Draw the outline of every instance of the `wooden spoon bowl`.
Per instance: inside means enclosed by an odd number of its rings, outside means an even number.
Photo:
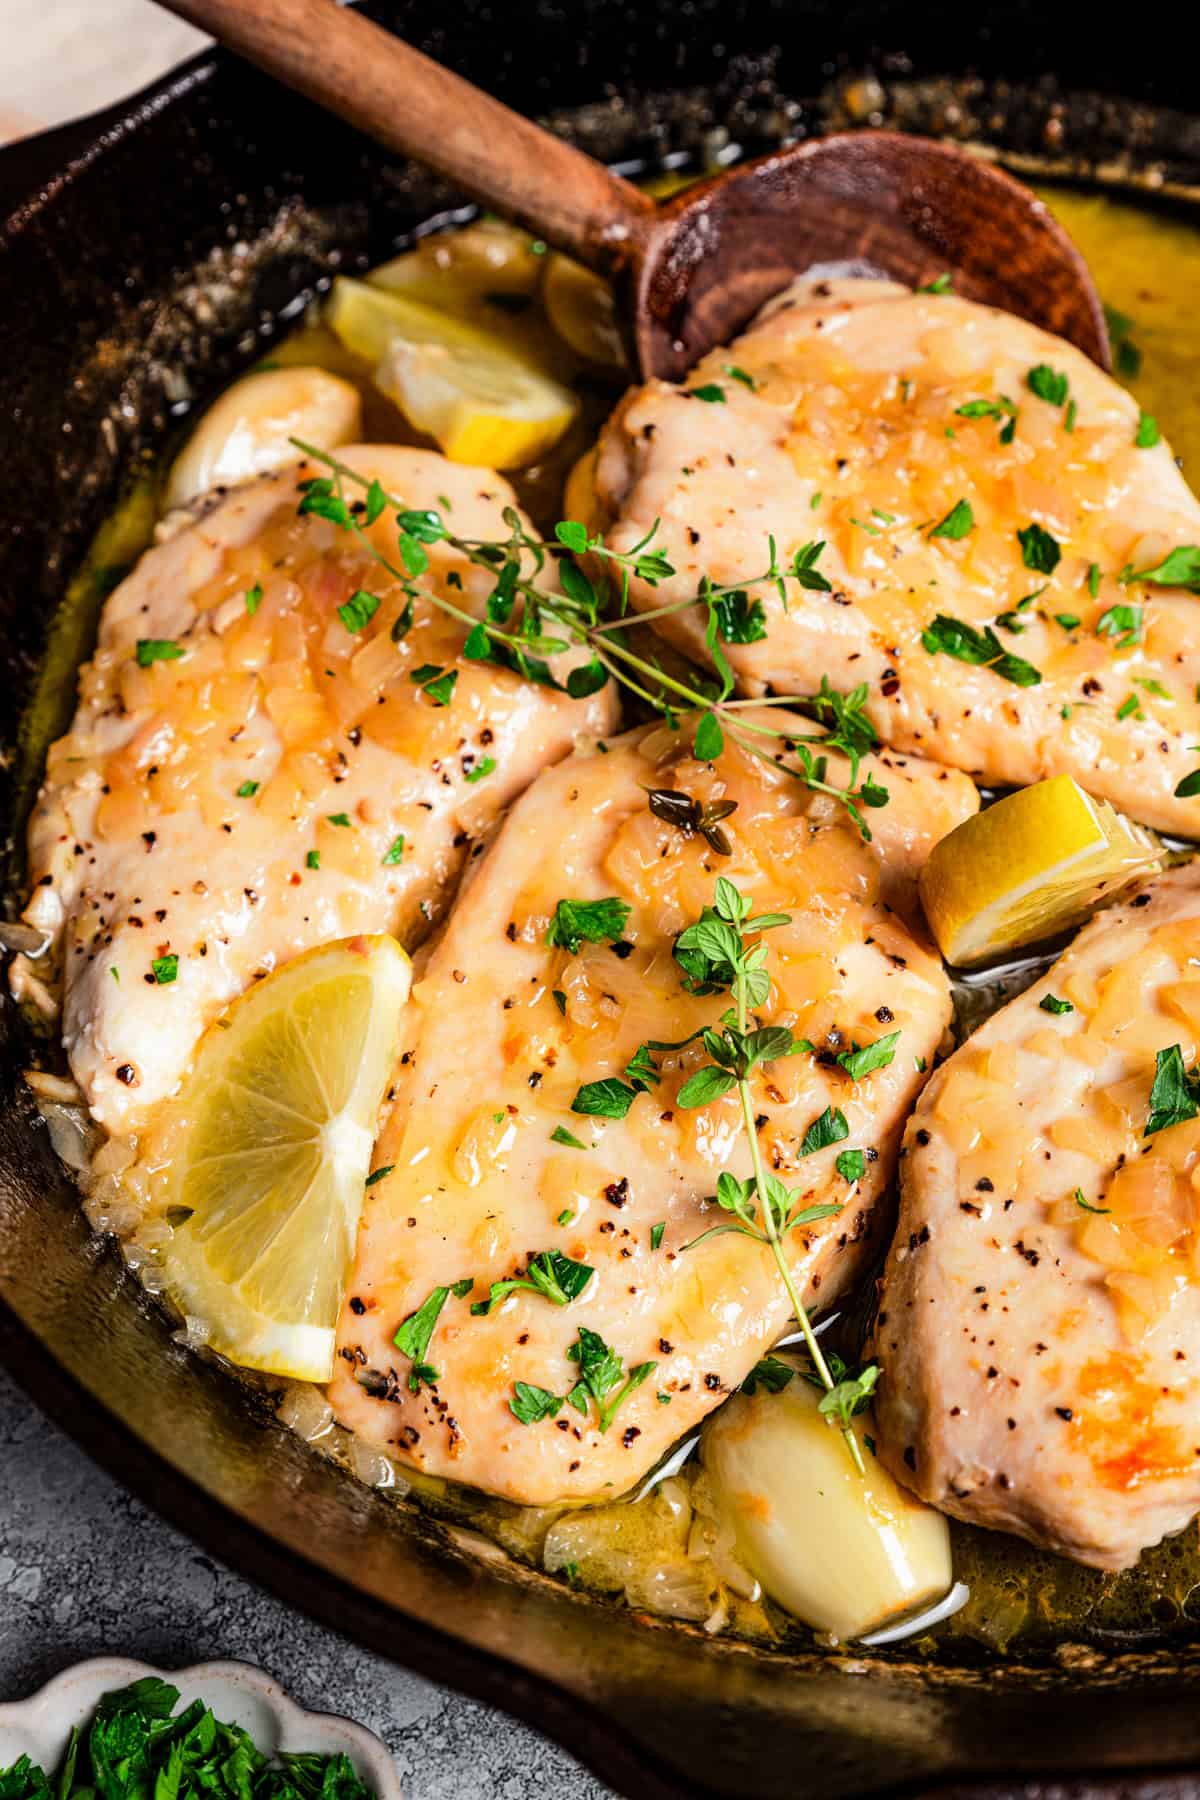
[[[529,227],[541,238],[616,282],[639,373],[677,380],[707,349],[729,340],[770,296],[813,265],[837,264],[918,286],[947,273],[959,294],[1017,313],[1068,339],[1105,368],[1110,358],[1103,311],[1085,265],[1066,234],[1029,190],[975,154],[947,143],[883,132],[848,133],[798,145],[698,183],[662,207],[633,185],[334,0],[162,0],[163,4],[291,86],[394,149],[438,171],[494,210]]]

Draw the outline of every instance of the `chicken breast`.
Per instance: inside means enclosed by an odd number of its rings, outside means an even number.
[[[1200,1118],[1190,1090],[1177,1081],[1174,1108],[1152,1119],[1157,1059],[1178,1045],[1178,1075],[1194,1064],[1200,1044],[1200,863],[1167,872],[1091,922],[1042,980],[990,1019],[933,1077],[909,1125],[903,1154],[901,1215],[882,1286],[875,1350],[883,1371],[875,1405],[881,1458],[925,1499],[959,1518],[1019,1535],[1104,1570],[1128,1568],[1143,1548],[1184,1527],[1200,1507]]]
[[[888,854],[888,807],[868,848],[837,804],[729,743],[715,764],[692,760],[689,735],[655,726],[571,759],[541,776],[514,809],[459,900],[409,1004],[393,1110],[379,1146],[342,1319],[330,1398],[342,1423],[420,1469],[530,1504],[620,1494],[738,1384],[787,1323],[790,1306],[768,1248],[735,1232],[692,1242],[725,1217],[710,1201],[723,1169],[748,1178],[753,1165],[735,1090],[698,1109],[677,1106],[678,1089],[708,1054],[691,1035],[722,1017],[729,994],[685,992],[673,940],[713,899],[718,875],[731,878],[759,911],[784,908],[792,922],[769,933],[773,993],[761,1019],[788,1025],[814,1048],[751,1071],[761,1153],[802,1204],[836,1203],[838,1214],[792,1232],[787,1247],[797,1284],[824,1308],[865,1268],[904,1119],[950,1016],[943,966],[881,900],[879,854]],[[910,764],[906,825],[894,814],[897,858],[912,867],[946,826],[946,797],[962,779]],[[479,1316],[493,1284],[517,1277],[552,1250],[595,1272],[566,1305],[519,1286]],[[728,856],[650,811],[647,790],[674,790],[704,804],[727,803]],[[640,1046],[657,1065],[622,1117],[585,1116],[571,1108],[581,1084],[627,1081]],[[608,932],[552,948],[547,937],[561,900],[622,902]],[[611,1351],[610,1420],[588,1401],[565,1405],[587,1343]],[[890,1060],[856,1082],[836,1060],[839,1051],[897,1033]],[[841,1109],[846,1135],[817,1150],[804,1137],[827,1109]],[[397,1347],[397,1330],[427,1307],[430,1340]],[[860,1181],[837,1171],[836,1156],[851,1147],[866,1154]],[[921,841],[915,825],[919,794],[929,795],[932,829]],[[523,1384],[540,1391],[545,1412],[532,1418]]]
[[[912,293],[891,283],[842,280],[797,284],[729,349],[713,352],[682,388],[655,381],[631,393],[605,430],[596,469],[597,518],[613,548],[628,550],[651,531],[677,573],[657,586],[634,580],[633,601],[645,611],[695,596],[701,575],[726,585],[763,574],[773,537],[784,568],[807,543],[826,588],[787,581],[787,606],[771,583],[750,590],[765,610],[758,637],[724,647],[745,692],[811,695],[825,676],[838,691],[869,684],[868,714],[886,743],[955,765],[993,784],[1023,785],[1063,771],[1149,825],[1200,837],[1200,796],[1176,797],[1177,784],[1199,763],[1200,609],[1182,592],[1122,574],[1157,568],[1172,549],[1200,544],[1200,506],[1129,394],[1069,345],[1019,319],[946,294]],[[702,659],[708,610],[698,605],[655,619],[661,634]]]
[[[24,918],[51,933],[64,957],[63,1036],[72,1071],[97,1119],[114,1133],[135,1131],[148,1108],[175,1089],[202,1029],[248,984],[307,947],[353,933],[389,930],[411,945],[436,919],[469,851],[516,793],[579,738],[611,727],[616,703],[608,690],[583,703],[490,665],[461,659],[462,625],[418,598],[407,632],[403,589],[334,523],[297,513],[299,482],[317,471],[298,465],[234,492],[204,518],[150,551],[105,605],[95,657],[81,670],[79,707],[69,734],[53,746],[28,839],[33,893]],[[465,536],[507,537],[501,514],[514,498],[504,479],[421,450],[372,446],[346,452],[346,459],[413,508],[446,507]],[[430,547],[429,583],[459,606],[481,614],[495,578],[440,543]],[[390,509],[372,527],[374,543],[394,558],[396,529]]]

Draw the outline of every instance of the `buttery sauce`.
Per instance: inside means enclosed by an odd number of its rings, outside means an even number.
[[[361,1479],[416,1501],[470,1548],[509,1556],[599,1594],[621,1597],[638,1607],[776,1645],[812,1641],[802,1627],[760,1596],[735,1563],[694,1460],[638,1500],[600,1506],[521,1507],[397,1467],[381,1451],[340,1429],[319,1389],[292,1385],[280,1395],[280,1415],[318,1448],[347,1465]],[[1135,1571],[1106,1576],[1001,1536],[954,1524],[954,1573],[971,1588],[968,1603],[930,1638],[907,1642],[900,1653],[972,1660],[987,1650],[1037,1656],[1067,1638],[1107,1645],[1185,1635],[1200,1618],[1200,1543],[1196,1527],[1143,1554]],[[1187,471],[1200,472],[1200,410],[1193,398],[1200,361],[1200,317],[1191,295],[1200,231],[1176,217],[1093,194],[1053,191],[1046,196],[1079,245],[1113,314],[1117,373],[1154,417]],[[150,539],[157,484],[142,484],[107,525],[60,611],[23,746],[24,794],[35,792],[48,740],[62,730],[75,668],[87,648],[101,600]],[[546,460],[513,476],[520,500],[543,528],[559,517],[565,472],[591,443],[620,386],[577,365],[569,372],[582,402],[578,420]],[[372,384],[369,371],[316,319],[278,345],[269,360],[274,365],[317,364],[354,382],[364,402],[363,438],[379,442],[426,443]],[[974,1026],[1040,966],[1032,960],[1016,977],[959,987],[959,1027]],[[1120,1274],[1110,1241],[1127,1206],[1144,1219],[1143,1195],[1115,1195],[1116,1222],[1089,1219],[1080,1230]],[[1191,1139],[1183,1167],[1163,1167],[1158,1205],[1169,1208],[1174,1182],[1191,1181]],[[295,718],[295,754],[302,757],[312,720]],[[496,318],[513,316],[511,297],[495,302]],[[129,801],[136,806],[139,772],[128,771]],[[519,321],[523,332],[549,329],[535,316]]]

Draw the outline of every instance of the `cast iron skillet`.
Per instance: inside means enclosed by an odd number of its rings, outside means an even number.
[[[1154,1771],[1154,1794],[1200,1794],[1187,1766],[1200,1762],[1200,1655],[1192,1646],[1115,1658],[1067,1647],[1045,1667],[912,1665],[849,1655],[770,1655],[588,1600],[494,1560],[342,1476],[267,1416],[257,1416],[237,1383],[179,1349],[109,1247],[92,1240],[19,1076],[30,1051],[21,1021],[5,998],[0,1026],[0,1356],[49,1413],[125,1483],[224,1558],[351,1637],[538,1724],[628,1797],[858,1795],[970,1783],[975,1796],[1013,1792],[1030,1773],[1076,1777],[1061,1793],[1150,1793],[1122,1771]],[[32,791],[27,712],[53,633],[62,586],[127,480],[191,401],[202,403],[258,354],[333,271],[382,260],[414,225],[455,201],[418,172],[386,166],[370,147],[249,71],[211,54],[110,114],[0,153],[0,614],[7,656],[0,725],[8,776],[6,889],[20,884],[19,836]],[[881,78],[980,73],[907,93],[900,122],[967,132],[980,122],[1017,157],[1047,154],[1079,170],[1097,162],[1200,192],[1200,120],[1170,109],[1195,103],[1187,60],[1172,52],[1173,11],[1147,0],[1114,36],[1085,8],[1012,3],[954,13],[886,0],[868,9],[821,0],[696,1],[653,8],[636,0],[458,0],[450,32],[441,0],[374,8],[424,48],[528,111],[554,115],[595,153],[616,160],[719,148],[726,134],[753,151],[827,122],[828,108],[799,102],[843,71],[872,67]],[[851,114],[896,110],[873,86],[849,87]],[[68,715],[74,681],[64,676],[55,703]]]

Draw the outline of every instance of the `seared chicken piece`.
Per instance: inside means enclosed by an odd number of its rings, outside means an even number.
[[[532,1504],[622,1492],[739,1382],[783,1328],[791,1309],[768,1248],[733,1232],[686,1247],[726,1215],[709,1203],[722,1169],[747,1178],[753,1165],[735,1090],[700,1110],[676,1106],[681,1082],[707,1058],[702,1043],[670,1048],[726,1012],[729,994],[689,995],[671,946],[729,876],[760,912],[782,908],[793,920],[767,938],[775,987],[762,1019],[788,1025],[816,1048],[753,1070],[754,1105],[764,1159],[808,1204],[833,1202],[845,1210],[790,1235],[790,1262],[801,1290],[823,1308],[860,1274],[872,1251],[874,1215],[892,1172],[902,1124],[950,1016],[943,966],[881,902],[878,851],[888,854],[888,808],[871,815],[881,829],[869,848],[834,802],[728,744],[716,764],[692,761],[689,735],[654,726],[544,773],[514,809],[459,900],[408,1007],[394,1108],[379,1145],[339,1334],[331,1399],[342,1423],[424,1471]],[[906,825],[895,813],[897,857],[911,869],[947,825],[948,793],[969,813],[975,800],[960,778],[910,763]],[[633,1370],[642,1375],[602,1433],[596,1408],[561,1403],[581,1373],[570,1353],[584,1329],[604,1341],[622,1369],[610,1402]],[[491,1285],[521,1275],[540,1253],[557,1250],[595,1272],[569,1305],[520,1287],[478,1317]],[[580,1085],[624,1078],[638,1048],[652,1042],[659,1075],[620,1118],[583,1116],[570,1110]],[[650,812],[647,789],[673,789],[704,803],[737,802],[724,820],[730,856]],[[604,941],[578,941],[574,952],[546,943],[559,900],[624,902]],[[891,1062],[855,1082],[836,1059],[838,1052],[899,1032]],[[804,1155],[804,1135],[828,1107],[843,1111],[849,1136]],[[429,1300],[437,1317],[429,1343],[406,1355],[394,1337]],[[543,1391],[553,1413],[521,1423],[521,1382]],[[852,1186],[834,1162],[849,1147],[867,1153],[864,1179]],[[921,840],[916,824],[919,794],[929,795],[931,828]]]
[[[908,1127],[903,1160],[901,1214],[882,1289],[875,1344],[883,1375],[875,1402],[880,1455],[892,1472],[941,1509],[974,1523],[1012,1532],[1104,1570],[1128,1568],[1143,1548],[1184,1527],[1200,1507],[1200,1118],[1184,1086],[1176,1124],[1151,1119],[1157,1054],[1174,1046],[1190,1070],[1200,1046],[1200,863],[1169,871],[1094,920],[1038,983],[990,1019],[932,1078]]]
[[[634,603],[646,610],[694,595],[702,573],[721,584],[749,579],[767,570],[772,535],[784,568],[804,544],[823,545],[814,564],[828,592],[788,583],[787,610],[771,584],[751,590],[765,608],[766,636],[725,649],[744,691],[813,694],[825,676],[837,691],[869,684],[868,713],[884,740],[1010,786],[1065,772],[1141,821],[1200,837],[1200,797],[1175,798],[1176,785],[1197,766],[1200,608],[1177,588],[1119,580],[1124,571],[1154,569],[1172,549],[1200,544],[1200,510],[1163,441],[1141,449],[1137,403],[1076,350],[1025,321],[946,294],[914,294],[891,283],[803,281],[768,308],[741,340],[701,362],[685,388],[654,381],[630,394],[604,431],[596,470],[597,517],[614,548],[628,550],[661,520],[656,540],[678,573],[655,587],[634,581]],[[700,606],[661,617],[656,628],[692,655],[703,659],[707,610]],[[957,642],[975,662],[934,648]],[[963,638],[954,621],[994,638]]]
[[[321,518],[297,515],[300,481],[318,471],[301,464],[236,491],[202,520],[150,551],[106,603],[95,657],[80,673],[80,704],[69,734],[53,746],[29,835],[33,896],[24,917],[59,940],[65,956],[64,1039],[72,1070],[95,1116],[113,1133],[134,1131],[148,1108],[174,1090],[203,1028],[252,981],[307,947],[357,932],[391,931],[410,944],[430,929],[469,851],[516,793],[578,739],[610,728],[616,704],[608,690],[582,704],[488,664],[460,660],[463,626],[420,599],[405,635],[403,590],[348,534]],[[413,508],[446,506],[464,536],[507,537],[501,514],[514,498],[504,479],[424,451],[372,446],[345,452],[346,459]],[[481,614],[495,578],[441,543],[430,547],[429,582],[459,606]],[[375,544],[394,559],[397,529],[390,509],[372,527]],[[448,706],[429,685],[441,668],[456,678]]]

